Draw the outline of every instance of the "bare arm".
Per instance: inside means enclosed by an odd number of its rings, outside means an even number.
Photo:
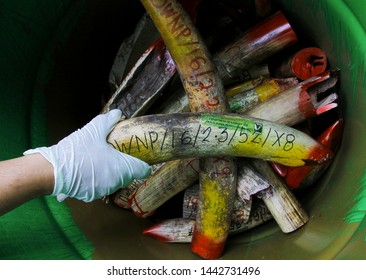
[[[118,110],[112,110],[108,113],[99,115],[83,127],[63,139],[56,145],[27,150],[22,157],[0,162],[0,215],[1,215],[34,198],[46,195],[54,195],[61,202],[66,196],[89,202],[113,193],[120,188],[125,187],[135,179],[143,179],[150,175],[151,167],[146,163],[138,159],[118,151],[111,147],[106,141],[106,137],[120,119],[122,112]]]
[[[33,154],[13,159],[0,162],[0,215],[1,215],[34,198],[45,195],[51,194],[54,186],[54,177],[53,168],[50,162],[45,159],[41,154]]]

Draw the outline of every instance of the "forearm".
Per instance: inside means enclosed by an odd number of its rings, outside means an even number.
[[[33,154],[13,159],[0,162],[0,215],[1,215],[34,198],[45,195],[51,194],[54,186],[54,177],[52,165],[40,154]]]
[[[135,179],[144,179],[150,175],[152,167],[139,159],[120,152],[110,146],[106,140],[107,136],[121,118],[122,112],[116,109],[104,114],[99,115],[83,127],[63,139],[55,145],[28,150],[24,152],[25,156],[10,160],[0,162],[0,215],[5,213],[36,197],[47,195],[54,195],[60,202],[66,197],[70,197],[88,202],[98,199],[115,192],[120,188],[126,187]]]

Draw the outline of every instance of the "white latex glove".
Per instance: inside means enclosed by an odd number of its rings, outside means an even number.
[[[55,183],[52,195],[56,196],[60,202],[68,196],[88,202],[98,199],[115,192],[120,188],[125,187],[132,182],[133,179],[143,179],[151,174],[151,167],[146,163],[136,158],[120,152],[111,147],[106,141],[106,137],[120,119],[122,112],[116,109],[104,114],[99,115],[83,127],[63,139],[57,144],[50,147],[43,147],[29,150],[24,153],[24,155],[36,153],[40,153],[53,165],[54,169]]]

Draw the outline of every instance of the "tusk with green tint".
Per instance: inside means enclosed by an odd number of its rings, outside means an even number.
[[[283,125],[260,119],[233,114],[217,113],[182,113],[166,115],[150,115],[124,120],[118,123],[107,139],[108,143],[121,152],[126,153],[152,164],[178,159],[199,157],[226,156],[251,157],[278,162],[290,166],[302,166],[308,164],[320,164],[332,158],[333,154],[331,150],[320,144],[310,136],[296,129]]]

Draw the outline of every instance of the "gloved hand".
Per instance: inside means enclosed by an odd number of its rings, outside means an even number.
[[[116,109],[104,114],[99,115],[83,127],[61,140],[58,144],[48,147],[43,147],[29,150],[23,153],[26,155],[36,153],[40,153],[53,165],[55,180],[54,189],[52,195],[57,196],[58,200],[61,201],[68,196],[88,202],[98,199],[113,193],[119,189],[126,186],[131,183],[134,178],[139,179],[143,179],[151,174],[151,167],[146,163],[136,158],[120,152],[111,147],[106,141],[106,137],[120,119],[122,112]]]

